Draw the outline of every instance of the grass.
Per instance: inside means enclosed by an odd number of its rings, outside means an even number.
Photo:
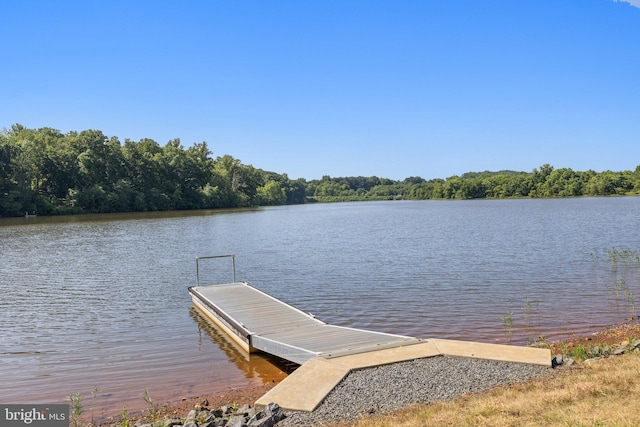
[[[154,422],[160,420],[162,417],[160,409],[158,403],[153,402],[148,392],[148,389],[145,388],[143,394],[143,398],[148,405],[147,411],[150,422]]]
[[[128,413],[125,406],[120,413],[121,417],[120,423],[120,426],[125,427],[130,427],[131,425],[130,419],[129,418]]]
[[[640,353],[630,353],[622,356],[610,357],[593,364],[559,369],[550,376],[506,387],[501,387],[482,394],[467,395],[453,401],[429,405],[415,405],[395,413],[366,418],[354,423],[341,423],[334,426],[366,427],[467,426],[629,426],[639,425],[637,415],[640,411],[640,359]]]
[[[524,318],[527,325],[530,325],[530,320],[533,308],[535,306],[536,311],[538,314],[538,321],[540,321],[540,314],[539,310],[540,300],[538,299],[531,300],[530,301],[528,297],[525,297],[524,304],[523,312],[524,314]]]
[[[82,401],[83,399],[82,395],[78,393],[75,393],[69,396],[71,413],[70,418],[70,424],[74,427],[78,427],[82,425],[81,417],[84,411],[83,405]]]
[[[525,321],[528,325],[529,324],[529,320],[531,313],[532,307],[532,303],[527,296],[525,299],[524,306],[524,310],[523,310]]]
[[[574,348],[562,353],[572,357],[578,361],[583,361],[588,359],[592,357],[594,353],[593,348],[598,346],[589,347],[584,345],[579,345]]]
[[[624,279],[617,281],[614,284],[614,288],[616,297],[616,301],[618,300],[620,292],[628,289],[628,285],[626,283]]]
[[[513,331],[513,312],[507,311],[505,315],[506,316],[500,317],[500,318],[502,322],[505,329],[505,331],[508,336],[509,344],[511,341],[511,339]]]
[[[88,421],[81,416],[85,413],[84,402],[84,397],[79,393],[75,393],[68,396],[70,403],[70,426],[75,427],[95,427],[97,424],[94,417],[94,409],[92,405],[91,409],[91,419]],[[148,407],[146,411],[147,415],[145,418],[152,423],[157,421],[161,421],[163,417],[159,404],[154,402],[151,398],[147,389],[145,387],[143,394],[143,400],[147,403]],[[125,405],[119,414],[120,421],[114,425],[118,425],[122,427],[131,427],[132,422]],[[98,386],[92,392],[92,400],[94,404],[98,394]]]

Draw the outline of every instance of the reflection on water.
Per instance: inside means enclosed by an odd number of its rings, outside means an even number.
[[[250,354],[240,347],[222,331],[211,321],[194,307],[192,307],[189,312],[198,326],[199,342],[202,343],[203,338],[207,343],[210,339],[217,344],[220,350],[224,352],[230,362],[234,363],[239,370],[245,372],[246,378],[260,378],[263,384],[267,384],[273,382],[279,382],[295,369],[298,365],[288,361],[266,354],[255,353]],[[203,337],[204,332],[207,336]]]
[[[173,400],[278,380],[289,367],[253,354],[248,360],[192,309],[187,287],[195,283],[195,257],[235,253],[238,279],[332,324],[426,338],[434,337],[523,344],[540,336],[554,339],[574,333],[587,333],[623,321],[633,313],[629,291],[640,302],[640,266],[632,259],[614,269],[605,251],[613,247],[640,250],[640,197],[607,198],[345,203],[276,207],[263,209],[0,219],[0,403],[58,403],[74,392],[88,396],[98,386],[99,400],[113,406],[124,403],[146,407],[141,395],[146,387],[154,400]],[[205,284],[229,281],[228,264],[201,271]],[[510,334],[502,320],[511,312],[512,324]]]

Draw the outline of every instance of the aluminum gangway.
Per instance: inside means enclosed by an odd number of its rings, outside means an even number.
[[[320,356],[329,358],[421,343],[420,339],[412,337],[332,325],[327,324],[311,315],[255,288],[244,282],[235,282],[235,260],[233,254],[213,257],[200,257],[196,259],[197,285],[189,288],[193,305],[209,318],[232,339],[248,352],[262,351],[301,365],[308,360]],[[232,283],[200,286],[199,261],[203,259],[219,258],[228,257],[233,260],[233,278]]]

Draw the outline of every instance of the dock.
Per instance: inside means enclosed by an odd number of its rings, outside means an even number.
[[[314,316],[261,291],[245,282],[235,281],[235,260],[233,263],[233,279],[230,283],[201,286],[198,273],[196,286],[188,288],[194,306],[207,317],[247,353],[264,352],[301,365],[298,369],[257,401],[255,406],[263,406],[274,401],[284,409],[306,411],[311,411],[317,407],[331,390],[350,372],[354,370],[428,357],[441,356],[464,357],[547,366],[551,367],[551,353],[549,349],[534,348],[439,339],[420,339],[413,337],[358,329],[327,324]],[[197,271],[199,259],[230,257],[234,260],[233,255],[196,258]]]
[[[251,286],[245,282],[189,288],[194,305],[222,329],[248,353],[262,351],[301,365],[314,357],[330,358],[420,343],[419,339],[412,337],[331,325],[326,323]]]

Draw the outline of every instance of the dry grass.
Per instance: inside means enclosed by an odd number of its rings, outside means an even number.
[[[379,415],[361,420],[356,423],[343,423],[338,426],[376,427],[455,426],[633,426],[640,425],[640,353],[632,353],[621,356],[607,358],[590,365],[581,364],[571,368],[562,368],[548,377],[494,390],[481,394],[464,396],[454,401],[428,405],[415,405],[398,412],[384,416]]]

